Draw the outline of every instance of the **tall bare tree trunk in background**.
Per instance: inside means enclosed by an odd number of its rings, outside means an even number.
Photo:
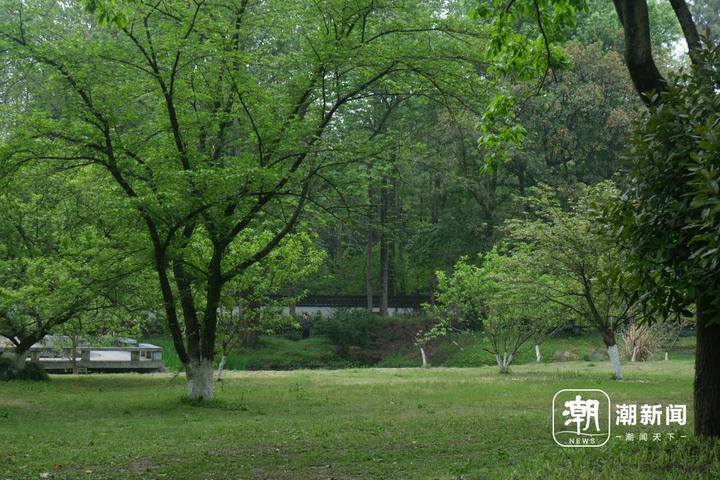
[[[438,225],[440,218],[440,202],[441,204],[440,191],[442,186],[441,177],[440,175],[435,175],[432,180],[430,186],[431,195],[430,196],[430,223],[433,225]],[[431,305],[435,305],[436,301],[437,282],[437,278],[435,274],[435,268],[430,273],[430,301]]]
[[[401,257],[400,252],[400,243],[402,236],[398,234],[401,223],[401,209],[399,183],[399,171],[395,168],[391,184],[392,186],[391,221],[393,228],[390,238],[389,251],[390,256],[389,265],[388,284],[389,282],[388,293],[389,297],[391,298],[404,292],[402,278],[398,273],[399,270],[398,263]]]
[[[374,240],[373,235],[373,212],[374,214],[373,190],[370,178],[368,181],[368,198],[367,227],[366,260],[366,276],[365,280],[366,294],[366,306],[368,313],[373,313],[373,244]]]
[[[389,273],[389,248],[388,221],[389,194],[388,189],[388,176],[383,175],[380,196],[380,232],[379,236],[380,258],[380,315],[384,317],[388,314]]]

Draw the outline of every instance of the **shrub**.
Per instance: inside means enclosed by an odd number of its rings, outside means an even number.
[[[677,320],[671,320],[642,325],[634,324],[627,328],[625,332],[621,335],[620,344],[623,354],[628,360],[643,361],[648,360],[659,351],[667,351],[673,348],[677,341],[682,330],[689,324],[686,319],[681,318]]]
[[[359,309],[340,309],[328,317],[323,317],[315,322],[314,329],[316,333],[324,335],[343,353],[347,353],[351,346],[367,349],[373,348],[384,325],[383,319],[379,316]]]
[[[9,358],[0,356],[0,380],[4,381],[11,380],[15,378],[16,371],[15,364],[13,360]]]
[[[21,380],[40,381],[44,381],[49,380],[49,376],[42,366],[38,363],[34,362],[30,362],[25,365],[23,369],[19,370],[17,373],[16,379]]]
[[[643,325],[633,324],[622,334],[620,343],[623,355],[627,360],[634,361],[644,361],[649,359],[654,353],[658,345],[658,339],[653,327]]]
[[[18,369],[15,363],[12,359],[5,357],[0,357],[0,381],[20,380],[43,381],[50,379],[47,373],[40,364],[32,362],[25,365],[22,369]]]

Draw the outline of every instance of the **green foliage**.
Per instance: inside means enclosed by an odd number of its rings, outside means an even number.
[[[49,380],[48,374],[40,364],[32,362],[26,363],[22,368],[18,369],[16,363],[13,359],[5,357],[0,357],[0,381],[24,380],[35,381],[44,381]]]
[[[379,316],[360,309],[341,309],[336,311],[331,316],[321,317],[312,323],[312,328],[319,334],[325,336],[344,353],[348,352],[352,346],[364,349],[368,349],[374,346],[378,336],[381,332],[385,321]]]
[[[542,94],[532,96],[525,101],[517,120],[527,129],[526,141],[512,150],[512,168],[525,172],[526,176],[554,186],[571,188],[579,182],[590,185],[610,178],[628,162],[624,157],[625,138],[638,114],[641,103],[634,92],[621,53],[604,49],[600,42],[584,44],[571,40],[563,46],[573,62],[569,67],[557,73],[558,82],[549,82],[543,87]]]
[[[532,253],[528,248],[522,247],[510,252],[501,252],[496,248],[481,256],[478,266],[470,265],[464,260],[458,261],[451,276],[446,276],[443,272],[438,272],[438,291],[435,306],[430,309],[441,320],[420,338],[420,343],[458,331],[482,325],[484,335],[488,340],[486,350],[496,356],[498,364],[504,372],[521,348],[532,338],[539,344],[551,327],[559,321],[561,309],[547,301],[545,290],[555,283],[551,277],[532,262]]]
[[[275,337],[262,337],[257,347],[253,348],[244,348],[236,350],[228,359],[226,365],[227,369],[244,370],[283,370],[306,369],[324,369],[347,368],[351,366],[350,362],[337,353],[334,346],[327,338],[316,336],[302,340],[293,340],[277,336]]]
[[[569,198],[557,190],[544,186],[532,189],[533,195],[525,199],[529,213],[526,218],[509,220],[504,226],[510,242],[523,244],[533,253],[526,258],[537,271],[543,272],[553,283],[536,282],[547,301],[557,304],[577,320],[585,321],[604,335],[608,346],[615,344],[614,334],[637,314],[634,301],[627,298],[627,293],[632,291],[623,253],[614,243],[611,237],[599,227],[602,207],[618,195],[615,189],[608,181],[591,187],[584,187],[575,192],[569,192]]]
[[[572,32],[572,37],[585,44],[600,42],[605,50],[613,50],[618,53],[624,53],[624,35],[614,7],[604,0],[588,0],[588,7],[585,12],[579,13],[576,25]],[[682,33],[677,19],[670,3],[662,0],[646,0],[650,19],[650,35],[654,54],[666,57],[670,57],[677,41],[681,38]],[[694,4],[705,4],[709,0],[703,0]]]
[[[436,272],[437,282],[436,304],[428,308],[431,314],[443,320],[432,329],[440,336],[444,336],[456,332],[467,330],[480,330],[488,314],[486,285],[483,276],[483,271],[474,265],[467,263],[467,259],[462,258],[456,263],[451,276],[442,271]]]
[[[17,380],[44,381],[49,380],[49,376],[42,366],[38,363],[32,362],[28,362],[24,367],[17,372]]]
[[[16,370],[16,362],[12,359],[4,356],[0,356],[0,380],[11,380],[15,378]]]
[[[547,75],[550,70],[559,69],[568,59],[555,44],[565,39],[571,28],[575,26],[577,13],[587,8],[587,0],[523,0],[509,3],[503,0],[480,0],[474,12],[479,18],[490,22],[491,41],[488,48],[488,57],[494,60],[492,69],[505,73],[511,73],[529,76]]]
[[[36,0],[28,3],[0,2],[0,51],[13,85],[24,85],[16,100],[5,105],[11,124],[1,156],[19,164],[51,160],[62,169],[74,167],[91,172],[113,199],[109,207],[112,218],[130,219],[143,234],[137,245],[156,272],[165,316],[183,362],[214,357],[217,314],[223,294],[233,294],[231,282],[270,257],[275,250],[293,241],[288,235],[303,228],[301,216],[309,205],[325,212],[359,176],[352,166],[373,156],[392,139],[369,134],[369,113],[382,104],[373,97],[463,98],[481,83],[481,27],[444,2],[327,0],[318,3],[298,1],[240,2],[213,0],[206,2],[167,1],[160,5],[114,0],[71,1],[65,4]]]
[[[0,208],[4,213],[0,219],[0,334],[10,338],[17,337],[22,348],[26,349],[45,335],[72,321],[84,323],[106,323],[105,330],[120,329],[142,321],[141,316],[130,313],[152,305],[152,295],[146,295],[143,288],[147,278],[143,260],[129,253],[137,239],[132,224],[107,220],[102,207],[107,197],[101,192],[88,189],[96,183],[93,177],[81,171],[58,172],[44,165],[24,165],[17,168],[12,161],[4,160],[9,172],[1,178]]]
[[[636,290],[649,311],[657,311],[666,316],[674,312],[691,313],[685,309],[704,290],[717,299],[717,284],[711,279],[720,273],[720,102],[719,48],[715,47],[702,52],[701,64],[693,70],[672,77],[661,104],[650,109],[635,133],[629,154],[634,164],[624,183],[624,193],[611,210],[613,230],[627,256],[637,284]]]
[[[226,355],[225,371],[317,369],[333,369],[359,367],[413,368],[420,365],[421,359],[415,340],[414,332],[419,331],[423,326],[417,325],[392,342],[388,342],[388,332],[398,328],[405,321],[394,318],[386,319],[388,327],[382,330],[377,347],[364,349],[356,348],[355,353],[365,356],[366,363],[361,358],[350,357],[339,350],[337,346],[326,337],[315,332],[309,339],[303,340],[276,335],[260,337],[256,345],[249,347],[238,347]],[[497,365],[497,358],[488,351],[490,347],[488,337],[471,332],[464,334],[456,334],[450,338],[442,337],[427,343],[424,347],[433,367],[446,367],[463,368]],[[607,358],[602,336],[596,333],[568,337],[548,336],[543,332],[544,338],[540,339],[542,364],[549,363],[559,366],[565,361],[554,357],[557,352],[569,352],[569,359],[592,361]],[[663,346],[653,360],[663,360],[665,351],[669,351],[669,359],[691,361],[694,357],[695,337],[681,337],[676,341]],[[148,337],[141,341],[164,347],[163,359],[166,368],[172,371],[180,371],[184,367],[173,350],[172,341],[166,337]],[[512,365],[537,364],[534,349],[528,344],[513,357]],[[562,323],[565,317],[560,317]]]
[[[720,34],[720,21],[717,13],[720,12],[720,1],[716,0],[695,0],[691,2],[690,8],[695,21],[701,34],[709,34],[708,36],[716,40]]]
[[[280,309],[298,300],[305,293],[299,287],[317,272],[325,258],[325,253],[316,246],[315,239],[305,233],[290,234],[261,262],[256,263],[245,270],[226,285],[226,291],[218,317],[218,338],[222,353],[227,354],[239,344],[249,345],[255,342],[260,335],[269,335],[289,330],[297,330],[299,326],[297,319],[281,313]],[[258,232],[245,246],[249,252],[268,240],[271,232]],[[238,251],[230,254],[242,256]]]

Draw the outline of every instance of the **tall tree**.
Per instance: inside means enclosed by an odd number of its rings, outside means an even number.
[[[677,122],[663,113],[664,98],[670,91],[670,104],[666,110],[682,110],[677,100],[685,97],[701,111],[710,108],[710,118],[714,115],[717,96],[716,54],[704,54],[701,35],[691,12],[691,4],[683,0],[668,0],[688,48],[688,56],[693,69],[692,77],[671,86],[659,67],[654,50],[649,4],[648,0],[613,0],[614,10],[623,30],[625,63],[637,93],[650,111],[648,129],[653,136],[664,130],[661,143],[654,148],[644,148],[636,158],[642,165],[649,156],[660,160],[650,165],[666,165],[665,171],[655,170],[649,182],[645,170],[636,170],[629,183],[630,196],[634,197],[635,209],[645,213],[630,224],[636,228],[624,228],[622,233],[641,264],[655,266],[656,279],[664,279],[667,272],[673,272],[671,278],[681,281],[660,282],[661,287],[653,289],[659,301],[669,306],[682,307],[683,302],[675,302],[675,298],[690,298],[695,304],[697,328],[696,366],[694,396],[695,408],[695,431],[698,436],[720,437],[720,411],[716,407],[720,402],[720,320],[720,305],[715,301],[720,287],[720,277],[716,262],[702,263],[699,276],[694,268],[675,270],[676,260],[690,257],[695,248],[695,235],[700,232],[686,225],[686,219],[704,215],[705,203],[677,203],[675,208],[667,209],[667,203],[695,197],[697,189],[693,181],[695,170],[687,168],[700,158],[706,163],[698,171],[717,167],[717,157],[709,154],[706,143],[696,141],[698,134],[703,135],[714,128],[697,131],[690,128],[698,118],[692,115],[686,128],[677,128]],[[576,18],[577,9],[585,6],[585,1],[528,0],[514,3],[514,18],[532,18],[537,25],[536,38],[544,41],[548,70],[554,65],[551,45]],[[506,15],[497,30],[504,33],[511,27]],[[546,28],[549,19],[558,20],[550,30]],[[673,245],[672,254],[667,256],[667,245]],[[674,241],[664,242],[668,235],[674,235]],[[713,53],[717,47],[707,46]],[[530,63],[538,56],[530,56]],[[514,58],[524,57],[522,52]]]
[[[106,222],[100,207],[104,202],[96,193],[87,190],[91,178],[78,171],[55,172],[51,169],[26,166],[3,177],[0,192],[0,209],[4,212],[0,219],[0,333],[14,344],[14,356],[19,367],[24,365],[29,348],[48,334],[56,332],[69,322],[78,321],[84,317],[109,318],[118,313],[130,319],[138,310],[147,312],[152,306],[152,300],[143,294],[146,269],[141,259],[131,254],[131,246],[134,235],[132,226],[124,222],[114,223]]]
[[[345,122],[378,82],[391,79],[398,89],[439,90],[438,74],[460,79],[473,71],[466,44],[480,41],[476,29],[460,23],[457,17],[443,15],[442,2],[422,4],[400,0],[390,2],[331,0],[317,3],[276,1],[262,2],[215,0],[200,2],[172,0],[158,4],[92,1],[87,4],[95,16],[83,15],[77,2],[59,4],[40,0],[27,3],[4,2],[0,8],[0,48],[6,61],[46,75],[43,87],[59,98],[55,105],[34,102],[19,115],[17,149],[8,154],[17,161],[37,160],[36,151],[55,152],[54,156],[81,158],[116,183],[113,192],[142,219],[175,349],[187,373],[190,399],[212,399],[212,368],[215,355],[218,310],[224,285],[272,253],[295,228],[305,207],[328,180],[328,173],[362,159],[360,140]],[[253,237],[259,231],[273,233],[257,246]]]
[[[628,276],[624,266],[626,261],[611,237],[597,227],[596,205],[605,203],[617,193],[605,182],[593,187],[580,189],[577,198],[567,198],[563,203],[570,204],[564,209],[557,193],[548,188],[533,188],[533,197],[528,197],[529,218],[508,220],[506,227],[510,241],[528,245],[532,254],[526,260],[534,266],[533,270],[547,275],[531,281],[547,300],[563,307],[574,317],[583,319],[601,335],[606,346],[616,380],[623,378],[617,339],[617,333],[637,316],[637,303],[624,297],[628,287]],[[547,276],[555,280],[548,283]]]

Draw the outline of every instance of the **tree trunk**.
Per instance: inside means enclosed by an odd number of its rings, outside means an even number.
[[[190,400],[204,401],[213,399],[213,385],[212,381],[213,373],[213,368],[212,361],[207,359],[193,360],[186,366],[186,371],[188,382],[188,396]]]
[[[526,192],[526,181],[527,166],[523,163],[519,168],[517,175],[518,181],[518,188],[520,196],[524,197]],[[523,160],[518,160],[521,162]]]
[[[369,184],[368,191],[369,204],[368,213],[367,235],[366,252],[366,276],[365,280],[366,294],[366,302],[368,314],[373,312],[373,228],[373,193],[372,186]]]
[[[382,181],[382,186],[380,194],[380,236],[379,240],[380,254],[380,286],[381,290],[380,295],[380,315],[384,317],[388,315],[389,272],[389,251],[388,224],[388,206],[389,202],[388,179],[385,175]]]
[[[609,358],[613,369],[615,380],[623,380],[622,368],[619,350],[616,343],[616,338],[614,330],[609,326],[606,325],[599,328],[600,332],[603,336],[603,340],[607,348]],[[589,300],[593,297],[589,294],[587,294],[588,303],[593,313],[593,316],[596,320],[596,325],[599,325],[600,321],[598,319],[600,318],[595,307],[594,303]]]
[[[221,361],[220,361],[216,375],[216,380],[221,380],[225,365],[226,361],[226,356],[224,353],[221,357]]]
[[[389,296],[389,257],[387,245],[381,245],[381,287],[380,310],[380,315],[384,317],[388,316]]]
[[[420,351],[422,360],[422,366],[423,368],[427,368],[428,366],[427,360],[426,353],[423,347],[420,347]]]
[[[657,68],[652,54],[649,17],[647,1],[629,0],[614,0],[615,8],[619,19],[624,29],[625,53],[625,59],[634,87],[647,105],[655,102],[644,94],[652,90],[657,93],[665,91],[667,87],[666,81]]]
[[[619,350],[617,344],[612,345],[608,345],[607,348],[608,353],[613,370],[615,379],[618,380],[623,380],[622,368],[620,358]]]
[[[720,347],[720,308],[712,303],[716,300],[713,289],[709,289],[699,295],[696,302],[697,340],[695,366],[694,403],[695,415],[695,434],[699,436],[712,437],[720,437]]]
[[[369,228],[367,237],[366,258],[366,277],[365,281],[366,287],[366,307],[368,313],[372,313],[374,305],[373,298],[373,245],[372,230]]]
[[[539,344],[535,344],[535,348],[536,360],[537,363],[540,363],[542,359],[540,350],[540,346]]]
[[[15,345],[14,352],[7,352],[8,356],[11,356],[16,365],[16,368],[20,369],[24,368],[27,362],[27,355],[32,346],[41,340],[46,335],[42,331],[40,334],[23,338],[19,343]]]
[[[513,355],[505,353],[502,355],[496,354],[496,361],[500,369],[500,374],[505,374],[509,373],[509,367],[513,359]]]
[[[434,175],[430,188],[431,193],[430,198],[430,224],[434,226],[438,224],[440,220],[440,210],[442,181],[442,177],[439,175]],[[430,271],[430,279],[429,283],[430,297],[430,304],[434,306],[436,305],[436,298],[438,283],[434,264]]]
[[[19,370],[23,369],[25,367],[27,360],[27,351],[18,352],[16,351],[14,355],[14,359],[16,368]]]
[[[398,221],[401,217],[399,202],[398,172],[394,169],[392,178],[389,188],[387,207],[387,216],[386,221],[389,225],[389,234],[387,237],[388,259],[387,258],[388,268],[387,279],[388,285],[388,298],[392,298],[398,294],[397,284],[399,279],[397,262],[399,257],[397,235]]]

